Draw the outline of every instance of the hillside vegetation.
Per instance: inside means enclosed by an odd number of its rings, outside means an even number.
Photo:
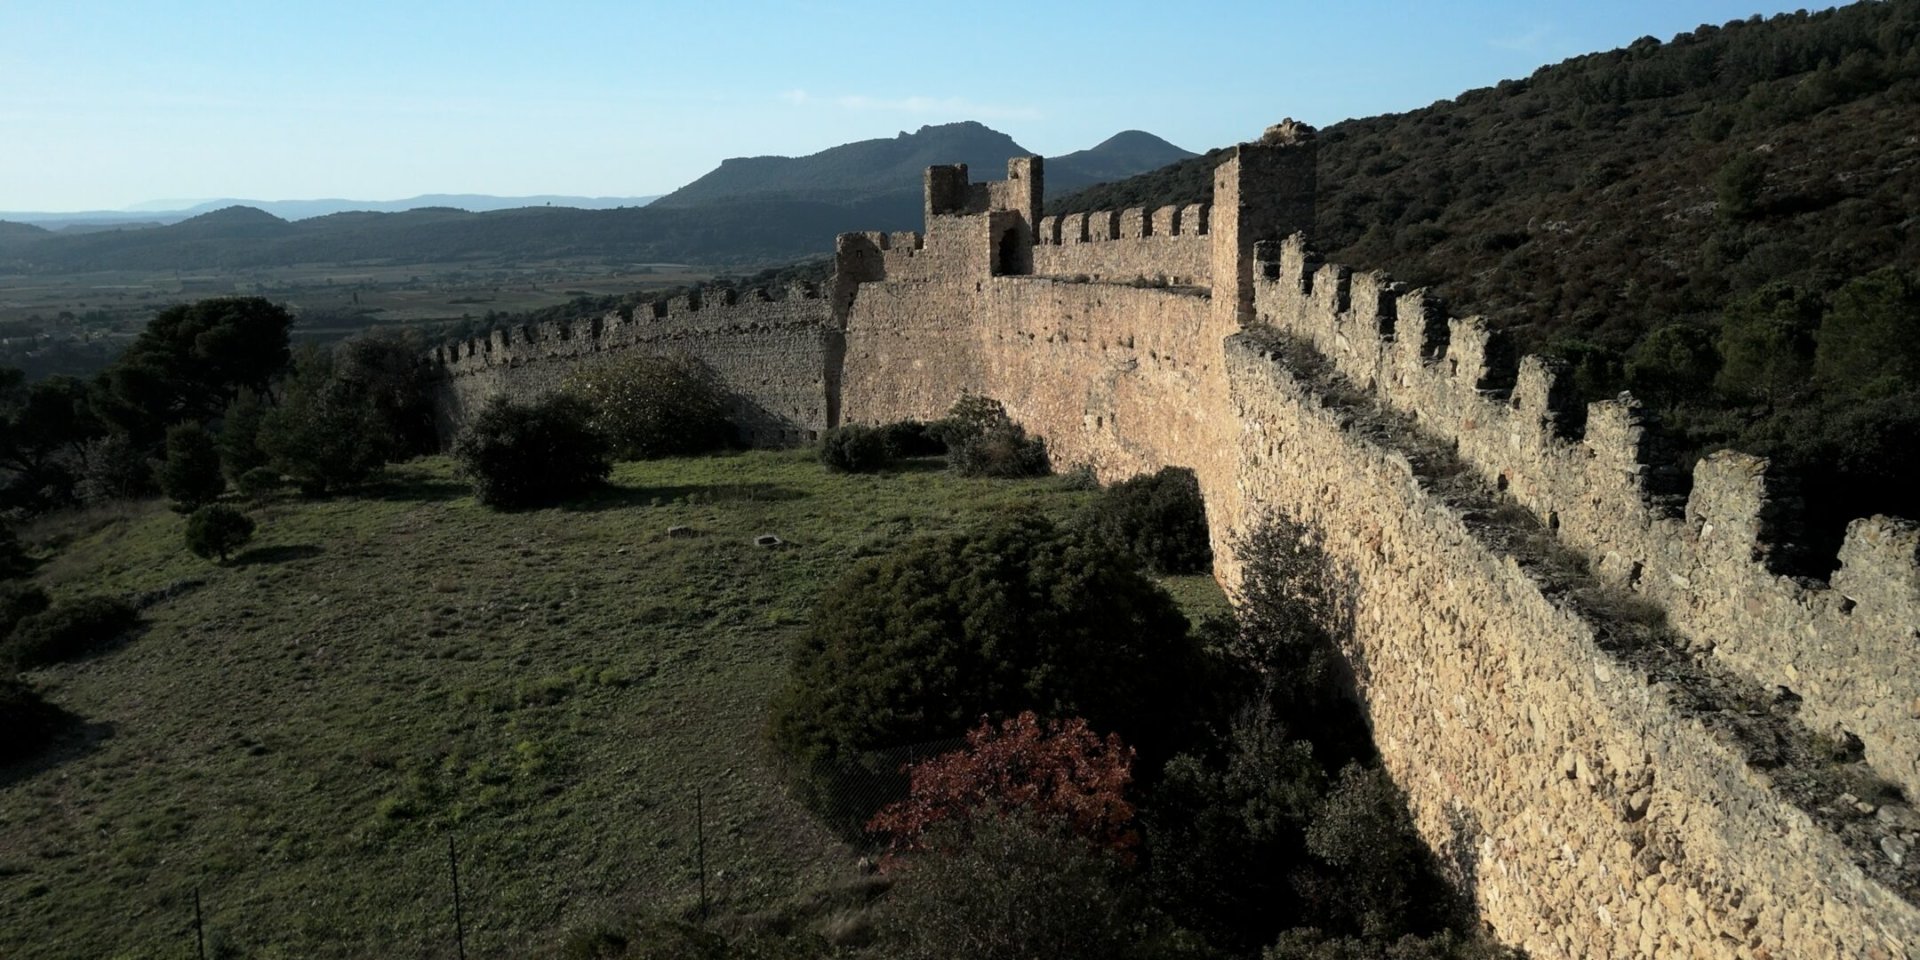
[[[1701,451],[1728,444],[1774,457],[1804,477],[1817,542],[1833,542],[1844,519],[1880,509],[1920,517],[1911,478],[1920,467],[1920,301],[1913,271],[1920,258],[1920,3],[1898,0],[1725,24],[1575,59],[1414,111],[1338,123],[1319,135],[1319,209],[1311,241],[1328,259],[1435,289],[1457,314],[1479,313],[1513,334],[1523,350],[1568,358],[1583,400],[1630,388],[1668,419],[1682,441],[1673,456],[1684,468]],[[1049,203],[1049,213],[1209,200],[1215,153]]]
[[[443,459],[417,460],[353,499],[275,500],[260,510],[261,536],[229,566],[213,566],[180,550],[182,518],[153,503],[101,509],[29,531],[64,548],[38,578],[57,597],[86,593],[145,596],[145,630],[122,646],[79,662],[30,672],[27,678],[88,726],[54,754],[8,771],[0,795],[0,952],[10,957],[190,954],[193,889],[201,890],[209,932],[250,956],[270,943],[285,957],[453,955],[445,833],[459,838],[469,952],[486,957],[546,949],[564,931],[603,920],[687,907],[697,898],[694,801],[703,790],[710,892],[728,912],[753,910],[851,873],[857,856],[789,799],[761,743],[768,703],[817,596],[859,558],[1026,505],[1063,517],[1091,496],[1056,480],[966,480],[932,467],[876,476],[831,475],[805,451],[619,465],[608,489],[566,508],[500,514],[477,505]],[[1222,611],[1220,594],[1204,576],[1171,580],[1200,612]],[[752,545],[765,532],[787,541],[779,550]]]

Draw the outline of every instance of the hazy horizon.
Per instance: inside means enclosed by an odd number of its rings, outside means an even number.
[[[1715,0],[1693,2],[1398,4],[1199,3],[1171,13],[1162,5],[1123,1],[1089,12],[978,4],[964,17],[927,18],[922,9],[823,2],[649,8],[600,1],[545,5],[535,11],[502,3],[393,5],[358,2],[265,8],[229,1],[154,8],[136,4],[107,16],[71,5],[29,0],[0,8],[0,141],[0,211],[120,211],[164,197],[365,198],[427,195],[635,197],[668,193],[734,156],[797,155],[949,121],[979,120],[1046,156],[1087,148],[1124,129],[1143,129],[1196,152],[1250,138],[1285,115],[1323,126],[1343,119],[1409,110],[1573,56],[1749,16],[1795,9]]]

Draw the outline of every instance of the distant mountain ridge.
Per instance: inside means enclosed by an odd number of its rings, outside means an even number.
[[[726,159],[719,167],[655,202],[665,209],[769,199],[834,202],[869,201],[906,195],[917,205],[924,168],[937,164],[966,163],[978,179],[1000,179],[1009,158],[1034,155],[1007,135],[974,121],[924,126],[914,133],[849,143],[802,157],[768,156]],[[1045,172],[1048,192],[1074,191],[1108,180],[1134,176],[1196,155],[1149,133],[1130,129],[1094,147],[1047,160]]]
[[[432,194],[383,204],[412,207],[392,213],[349,201],[213,202],[176,215],[145,212],[121,214],[138,225],[80,221],[48,233],[48,222],[4,223],[21,215],[0,214],[0,270],[46,273],[114,269],[234,269],[331,262],[439,262],[488,258],[612,257],[638,262],[691,262],[716,265],[782,262],[830,251],[837,233],[854,230],[908,230],[922,227],[921,178],[926,165],[966,162],[981,180],[1003,177],[1007,158],[1032,154],[1007,135],[973,121],[920,128],[916,133],[846,144],[802,158],[766,157],[735,159],[656,202],[598,209],[529,199]],[[1127,130],[1094,147],[1048,161],[1047,190],[1068,191],[1151,170],[1195,155],[1148,133]],[[515,201],[511,208],[474,211],[478,200]],[[347,204],[354,208],[315,213],[328,204]],[[599,198],[607,202],[648,198]]]
[[[453,208],[477,213],[508,209],[549,206],[591,210],[646,206],[659,196],[595,197],[561,195],[501,196],[478,194],[426,194],[402,199],[381,201],[331,198],[269,201],[233,198],[192,201],[157,201],[133,205],[125,210],[56,212],[0,211],[0,220],[58,230],[67,228],[178,222],[198,215],[235,206],[256,208],[285,220],[298,220],[344,212],[399,212],[427,208]]]

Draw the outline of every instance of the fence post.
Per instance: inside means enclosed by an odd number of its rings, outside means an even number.
[[[461,904],[456,851],[454,834],[449,830],[448,837],[448,851],[454,915],[456,926],[457,949],[460,960],[465,960],[464,929]]]
[[[707,887],[707,877],[705,861],[703,794],[703,788],[696,786],[696,820],[697,866],[699,873],[700,913],[702,921],[707,920],[709,913],[709,905]]]
[[[206,960],[206,954],[202,908],[200,890],[197,885],[194,889],[194,922],[197,952],[199,960]]]

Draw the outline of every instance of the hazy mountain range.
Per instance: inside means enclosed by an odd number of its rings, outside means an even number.
[[[340,199],[284,200],[268,201],[233,198],[202,200],[161,200],[145,202],[114,211],[40,212],[0,211],[0,220],[29,224],[52,230],[88,230],[119,226],[152,226],[178,222],[202,214],[234,206],[252,207],[286,220],[297,220],[345,212],[399,212],[436,206],[476,212],[548,206],[582,209],[609,209],[645,206],[659,196],[595,197],[551,195],[519,196],[498,196],[479,194],[427,194],[403,199],[382,201]]]
[[[535,260],[563,257],[608,257],[632,261],[738,264],[786,261],[830,251],[835,234],[851,230],[901,230],[921,227],[921,173],[928,164],[966,162],[978,179],[998,179],[1008,158],[1032,154],[1005,134],[973,121],[925,127],[896,137],[850,143],[801,158],[767,157],[733,159],[664,198],[614,198],[431,196],[377,203],[332,200],[256,202],[209,201],[178,211],[178,220],[154,211],[113,214],[142,223],[102,221],[99,215],[0,214],[0,272],[262,268],[294,264],[372,261],[425,263],[489,258]],[[1144,172],[1196,155],[1147,133],[1127,130],[1091,148],[1048,160],[1047,188],[1053,195]],[[48,229],[49,218],[65,217],[63,229]]]

